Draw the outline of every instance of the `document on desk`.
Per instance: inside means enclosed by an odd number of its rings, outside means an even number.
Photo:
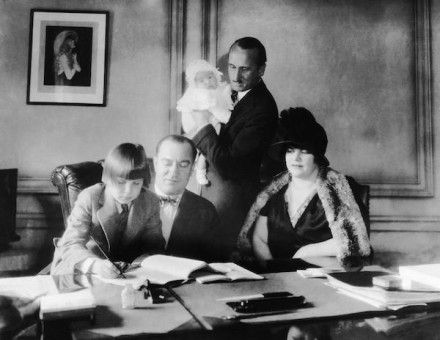
[[[114,284],[120,285],[124,285],[129,283],[135,286],[140,285],[147,279],[152,283],[159,284],[164,284],[194,279],[200,283],[236,281],[241,280],[261,280],[265,278],[233,263],[207,263],[203,261],[196,260],[179,257],[163,255],[153,255],[144,259],[141,263],[140,267],[125,272],[126,279],[122,278],[112,279],[106,279],[102,278],[103,281]]]
[[[0,295],[14,296],[27,298],[32,299],[45,295],[57,294],[58,290],[56,285],[51,275],[35,275],[37,276],[20,277],[0,278]]]

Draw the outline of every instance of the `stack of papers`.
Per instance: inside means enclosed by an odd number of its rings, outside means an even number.
[[[401,266],[399,268],[399,272],[400,276],[409,279],[413,281],[420,282],[427,285],[440,289],[440,264],[423,264],[425,265]]]
[[[440,302],[440,291],[418,291],[396,290],[388,290],[373,285],[373,278],[378,276],[389,275],[390,273],[386,271],[363,271],[361,272],[354,272],[336,273],[328,274],[329,285],[335,287],[340,292],[344,294],[363,301],[379,308],[386,308],[396,310],[405,307],[417,305],[425,305],[429,303]]]

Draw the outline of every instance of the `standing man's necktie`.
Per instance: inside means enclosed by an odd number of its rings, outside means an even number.
[[[121,208],[122,210],[121,214],[126,215],[128,214],[129,210],[128,205],[126,204],[121,204]]]
[[[238,98],[238,92],[234,90],[232,90],[231,93],[231,99],[234,106],[237,102]]]

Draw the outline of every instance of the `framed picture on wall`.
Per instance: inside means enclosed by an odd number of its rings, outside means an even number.
[[[27,99],[27,104],[76,105],[83,105],[106,106],[106,90],[108,23],[109,12],[105,11],[86,12],[82,11],[66,11],[31,9]]]

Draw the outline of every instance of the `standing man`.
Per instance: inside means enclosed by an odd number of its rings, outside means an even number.
[[[266,52],[264,47],[258,39],[250,37],[244,37],[234,42],[229,50],[228,71],[232,92],[231,96],[235,105],[229,122],[223,126],[218,136],[213,126],[209,122],[209,114],[205,111],[198,111],[193,115],[198,129],[193,136],[193,140],[196,146],[203,154],[209,163],[207,177],[212,185],[202,187],[201,195],[214,203],[219,214],[221,226],[222,237],[219,241],[224,251],[224,256],[228,257],[235,245],[238,234],[248,211],[260,188],[260,170],[262,158],[266,148],[271,142],[275,132],[278,115],[278,110],[274,99],[262,80],[266,65]]]
[[[217,255],[216,237],[218,236],[218,228],[219,222],[216,209],[211,202],[185,189],[191,176],[197,151],[193,142],[188,138],[178,135],[169,135],[161,140],[157,145],[154,159],[155,177],[155,191],[160,199],[160,216],[162,223],[162,230],[165,241],[165,254],[198,259],[209,262],[218,260]]]

